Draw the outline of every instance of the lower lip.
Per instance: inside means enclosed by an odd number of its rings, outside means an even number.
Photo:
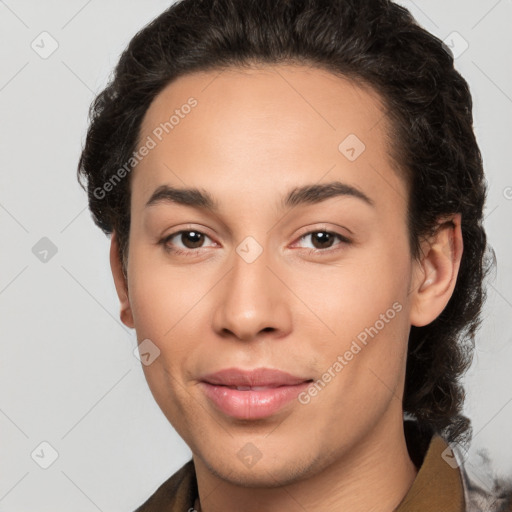
[[[225,414],[238,419],[244,419],[253,420],[268,417],[274,414],[287,404],[297,398],[299,393],[304,390],[309,386],[310,382],[304,382],[297,385],[283,386],[261,390],[252,390],[242,391],[224,386],[210,384],[206,382],[201,382],[200,385],[207,397]]]

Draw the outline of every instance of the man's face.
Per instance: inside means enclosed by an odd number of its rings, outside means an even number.
[[[377,95],[325,71],[299,66],[284,65],[257,69],[189,74],[172,83],[157,96],[144,117],[139,143],[152,147],[133,172],[128,267],[128,289],[131,311],[139,342],[149,338],[161,354],[144,369],[148,384],[162,411],[202,464],[220,476],[243,484],[273,486],[311,475],[339,458],[350,455],[361,440],[386,427],[398,435],[402,425],[402,396],[410,318],[410,289],[413,272],[406,223],[406,188],[389,159],[384,114]],[[285,381],[280,375],[261,389],[232,389],[208,376],[223,369],[253,370],[262,368],[275,369],[293,375],[300,384],[276,388]],[[196,188],[212,197],[216,209],[171,201],[168,194],[152,195],[162,186],[182,189]],[[287,196],[296,188],[341,183],[341,193],[304,202],[296,193],[286,205]],[[178,114],[167,134],[161,127],[178,109]],[[192,96],[198,103],[191,108],[182,108]]]

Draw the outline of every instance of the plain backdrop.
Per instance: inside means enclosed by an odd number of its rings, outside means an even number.
[[[76,166],[86,130],[88,108],[95,95],[106,85],[110,73],[131,36],[171,4],[166,0],[81,0],[0,0],[0,221],[2,237],[0,256],[0,512],[132,511],[190,457],[190,451],[168,423],[151,396],[138,361],[132,353],[136,345],[135,334],[120,323],[118,302],[108,264],[109,241],[91,221],[85,194],[76,181]],[[412,2],[403,0],[421,25],[453,46],[457,68],[469,82],[474,100],[475,128],[484,159],[489,188],[485,225],[498,259],[496,278],[490,283],[484,323],[478,337],[473,365],[466,377],[467,399],[465,412],[473,421],[474,441],[467,460],[476,466],[482,462],[478,450],[486,450],[497,475],[512,475],[512,445],[510,438],[512,419],[512,229],[512,139],[512,0],[481,0]]]

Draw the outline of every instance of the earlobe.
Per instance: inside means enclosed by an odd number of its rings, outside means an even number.
[[[461,228],[461,214],[456,214],[447,219],[440,220],[437,232],[429,239],[425,241],[422,247],[423,255],[421,261],[415,263],[415,272],[416,278],[413,286],[412,293],[410,320],[412,325],[419,327],[429,324],[437,318],[442,312],[451,298],[456,283],[463,250],[463,242]]]
[[[114,231],[111,236],[110,257],[110,261],[111,269],[117,293],[120,303],[120,318],[123,323],[130,328],[134,328],[134,323],[128,291],[127,281],[124,274],[119,252],[119,245],[116,233]]]

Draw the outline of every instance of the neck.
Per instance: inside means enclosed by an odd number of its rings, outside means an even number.
[[[238,510],[249,512],[258,512],[262,510],[273,512],[284,510],[291,512],[318,511],[328,509],[334,512],[349,510],[353,512],[391,512],[395,510],[410,488],[417,474],[417,469],[409,457],[403,431],[403,424],[400,414],[400,421],[395,421],[391,430],[389,423],[382,422],[378,425],[339,459],[334,461],[321,471],[308,478],[283,486],[271,488],[248,488],[218,477],[209,470],[199,458],[194,456],[200,501],[195,508],[201,512],[228,512]]]

